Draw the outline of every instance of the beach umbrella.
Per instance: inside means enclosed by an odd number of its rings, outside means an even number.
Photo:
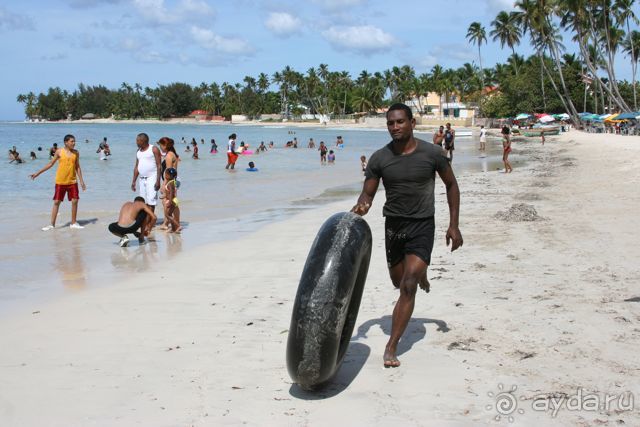
[[[524,113],[520,113],[522,114],[518,114],[515,118],[517,120],[524,120],[529,118],[530,116],[531,115]]]
[[[581,112],[583,113],[579,113],[579,117],[582,119],[587,116],[591,116],[594,114],[587,112]]]
[[[547,123],[555,121],[555,118],[549,115],[543,115],[538,118],[538,120],[542,123]]]
[[[640,116],[640,112],[630,112],[626,113],[623,113],[619,114],[616,118],[616,120],[624,120],[635,119],[639,114]]]
[[[605,119],[604,121],[610,123],[617,123],[621,121],[616,118],[620,115],[618,114],[613,114]]]

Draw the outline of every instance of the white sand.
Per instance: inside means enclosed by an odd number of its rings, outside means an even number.
[[[556,418],[530,408],[535,394],[574,395],[581,386],[585,394],[633,392],[640,400],[640,327],[640,285],[638,233],[640,138],[592,135],[573,132],[539,145],[539,139],[514,144],[514,153],[531,161],[509,175],[493,172],[458,177],[462,192],[461,228],[465,246],[453,254],[445,252],[444,233],[448,218],[443,186],[437,185],[436,245],[430,270],[432,293],[418,293],[414,317],[401,344],[400,369],[382,369],[382,353],[390,327],[389,317],[397,294],[386,275],[381,192],[367,218],[374,232],[374,250],[354,340],[334,384],[321,393],[309,394],[292,387],[285,366],[285,349],[293,299],[307,252],[322,221],[336,211],[349,209],[354,201],[327,206],[263,228],[248,237],[175,257],[171,266],[135,276],[128,282],[69,296],[6,318],[0,323],[0,426],[31,426],[144,425],[155,426],[222,425],[366,426],[377,425],[506,425],[508,420],[494,421],[496,410],[484,408],[496,401],[487,395],[515,385],[522,414],[514,412],[515,425],[618,425],[640,425],[640,411],[559,411]],[[531,204],[544,219],[530,222],[506,222],[493,216],[517,203]]]

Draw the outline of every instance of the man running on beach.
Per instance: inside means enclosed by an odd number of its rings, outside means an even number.
[[[386,189],[386,201],[382,211],[385,218],[385,241],[387,262],[392,283],[401,292],[393,311],[391,335],[385,349],[383,359],[385,367],[397,367],[401,364],[397,358],[397,345],[407,326],[413,312],[418,285],[428,291],[426,276],[434,241],[434,198],[435,172],[439,175],[446,187],[450,218],[446,238],[447,246],[451,241],[453,251],[462,246],[463,240],[458,225],[460,196],[457,181],[444,152],[436,145],[414,138],[413,133],[415,122],[410,108],[404,104],[398,103],[391,106],[387,112],[387,125],[392,141],[377,151],[370,157],[365,173],[365,180],[362,192],[352,210],[356,214],[365,215],[370,209],[381,179]]]
[[[158,201],[158,192],[160,188],[161,166],[161,153],[158,147],[149,144],[149,136],[145,133],[139,133],[136,138],[136,143],[138,147],[131,186],[132,191],[136,192],[136,183],[138,183],[138,192],[140,196],[144,198],[146,203],[153,212]]]
[[[122,247],[128,246],[129,241],[127,234],[132,234],[137,237],[140,243],[144,243],[144,237],[148,236],[153,224],[156,222],[156,217],[153,211],[147,206],[143,197],[137,196],[133,202],[125,202],[121,208],[119,215],[118,221],[110,224],[108,228],[111,233],[121,238],[119,245]]]
[[[70,228],[75,229],[83,229],[84,227],[77,223],[77,216],[79,193],[77,181],[79,181],[84,192],[86,188],[82,175],[79,159],[79,153],[75,148],[75,137],[67,134],[64,138],[64,147],[61,149],[57,149],[48,164],[35,174],[30,175],[30,179],[34,180],[42,173],[49,169],[59,160],[59,164],[56,172],[55,183],[54,201],[51,216],[51,224],[42,228],[43,231],[48,231],[54,229],[60,205],[66,194],[72,205],[71,221]]]

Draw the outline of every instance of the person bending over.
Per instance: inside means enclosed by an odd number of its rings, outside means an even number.
[[[113,234],[121,238],[119,244],[122,247],[128,246],[129,241],[127,234],[132,234],[137,237],[140,243],[144,243],[144,237],[149,235],[152,225],[156,222],[156,217],[154,213],[145,202],[144,197],[136,196],[133,202],[125,202],[121,208],[117,222],[112,223],[108,226],[108,230]]]

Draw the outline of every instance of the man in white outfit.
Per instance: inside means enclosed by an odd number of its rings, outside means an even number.
[[[139,133],[136,138],[136,142],[138,149],[136,156],[136,160],[133,172],[132,191],[136,191],[136,184],[138,184],[138,194],[145,199],[145,202],[153,212],[158,199],[158,192],[160,188],[161,168],[161,154],[159,149],[155,146],[149,144],[149,136],[145,133]]]

